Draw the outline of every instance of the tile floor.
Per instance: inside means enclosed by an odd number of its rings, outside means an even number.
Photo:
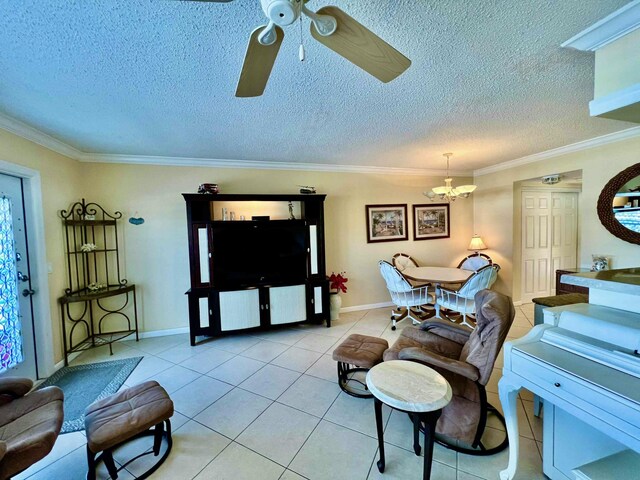
[[[354,398],[342,393],[336,383],[336,366],[331,357],[332,350],[350,333],[359,333],[380,336],[392,343],[408,323],[403,321],[396,332],[390,331],[389,308],[343,314],[331,327],[305,325],[281,330],[238,335],[207,341],[190,348],[186,334],[123,342],[114,345],[114,356],[110,358],[105,347],[86,352],[72,363],[79,364],[135,356],[145,357],[126,382],[131,385],[147,379],[155,379],[164,386],[174,401],[176,413],[172,419],[174,447],[167,461],[152,477],[159,479],[310,480],[422,479],[422,459],[413,454],[410,422],[406,415],[389,409],[384,410],[387,469],[383,476],[376,470],[377,446],[372,401]],[[16,479],[84,479],[86,474],[85,437],[81,431],[60,436],[51,454]],[[474,457],[453,452],[436,445],[432,476],[433,480],[460,480],[497,479],[499,471],[507,466],[507,451],[490,457]],[[532,396],[525,391],[518,402],[521,439],[520,479],[544,479],[541,463],[542,421],[532,416]],[[533,324],[533,304],[518,307],[510,338],[516,338],[527,332]],[[118,478],[125,480],[144,471],[152,457],[143,457],[123,470]],[[487,389],[490,402],[498,407],[497,382],[502,372],[502,361],[500,357]],[[134,442],[117,452],[116,461],[122,462],[147,448],[144,443]],[[98,476],[107,478],[106,470],[102,467]],[[499,435],[498,431],[490,428],[487,435]]]

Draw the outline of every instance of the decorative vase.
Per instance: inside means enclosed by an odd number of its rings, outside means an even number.
[[[337,293],[333,292],[334,293],[330,293],[330,317],[331,321],[338,320],[341,306],[342,302],[341,296]]]

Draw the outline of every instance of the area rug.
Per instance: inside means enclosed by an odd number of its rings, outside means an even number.
[[[67,367],[60,369],[38,387],[38,389],[54,385],[62,389],[64,393],[64,422],[60,433],[66,433],[84,430],[84,414],[86,407],[95,401],[106,397],[118,391],[143,357],[132,357],[132,358]]]

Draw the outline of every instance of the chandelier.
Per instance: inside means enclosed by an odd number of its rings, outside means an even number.
[[[431,201],[439,200],[451,202],[455,201],[457,197],[468,198],[475,189],[477,188],[476,185],[464,185],[457,187],[452,187],[452,179],[449,175],[449,163],[450,157],[454,154],[450,153],[446,153],[442,155],[447,159],[447,172],[445,180],[445,185],[433,188],[432,190],[424,193]]]

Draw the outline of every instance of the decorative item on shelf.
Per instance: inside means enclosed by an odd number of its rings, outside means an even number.
[[[228,221],[229,219],[228,212],[227,208],[223,207],[222,210],[222,220],[224,221]]]
[[[215,194],[219,193],[219,188],[217,184],[213,183],[204,183],[199,185],[197,192],[200,194]]]
[[[293,205],[291,201],[288,202],[289,216],[289,220],[295,220],[295,216],[293,212]]]
[[[93,283],[91,283],[87,285],[87,289],[91,292],[96,292],[105,288],[107,286],[101,283],[91,282]]]
[[[468,250],[473,251],[477,254],[479,250],[486,250],[487,248],[486,244],[485,244],[480,236],[476,234],[474,234],[469,245]]]
[[[96,218],[95,214],[85,214],[84,216],[84,220],[94,221]]]
[[[303,194],[315,194],[316,192],[316,188],[313,186],[309,186],[297,185],[302,188],[300,188],[300,193]]]
[[[86,253],[91,252],[96,250],[97,248],[96,244],[92,243],[84,243],[86,244],[82,244],[80,248],[81,251]]]
[[[592,264],[591,271],[599,271],[608,270],[610,266],[610,261],[609,257],[597,254],[592,254]]]
[[[337,274],[332,273],[328,278],[330,285],[330,317],[331,321],[338,320],[342,301],[340,293],[347,293],[347,288],[346,284],[349,280],[346,276],[346,272],[341,272]]]
[[[437,199],[451,202],[455,201],[457,197],[468,198],[477,187],[474,185],[464,185],[457,187],[452,186],[452,179],[449,175],[449,161],[453,153],[446,153],[442,155],[445,156],[447,160],[447,168],[446,172],[445,185],[433,188],[432,190],[424,193],[431,201],[435,201]]]
[[[231,211],[229,214],[229,217],[231,221],[235,221],[236,217],[235,212]]]

